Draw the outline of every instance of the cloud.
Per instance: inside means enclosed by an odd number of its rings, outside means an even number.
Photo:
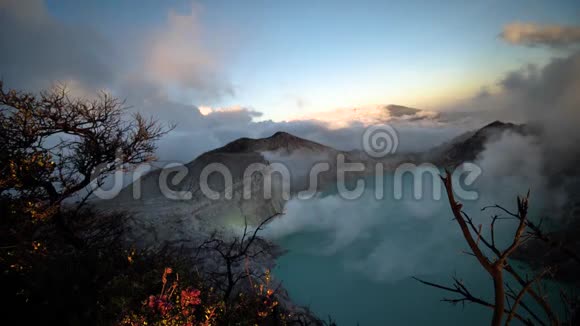
[[[200,18],[200,7],[194,6],[185,14],[169,11],[165,24],[152,30],[143,29],[132,41],[124,44],[123,52],[117,51],[112,42],[104,37],[95,30],[80,23],[64,23],[49,13],[43,0],[1,0],[0,8],[0,77],[9,87],[34,91],[50,87],[54,82],[64,83],[82,91],[80,95],[105,89],[113,92],[121,98],[149,97],[156,96],[169,97],[182,102],[211,102],[235,92],[225,73],[228,59],[232,44],[236,44],[229,34],[212,31],[209,36]]]
[[[279,131],[283,131],[342,150],[362,149],[362,139],[365,128],[369,125],[356,121],[350,121],[339,127],[328,122],[314,119],[300,119],[289,121],[276,122],[271,120],[257,121],[263,114],[245,106],[215,107],[180,103],[171,98],[158,84],[137,78],[129,78],[114,93],[127,99],[126,103],[135,110],[162,122],[178,124],[174,130],[159,141],[157,155],[160,160],[189,162],[204,152],[223,146],[228,143],[242,137],[259,138],[268,137]],[[421,123],[403,120],[390,122],[399,133],[399,152],[420,151],[440,144],[461,133],[467,131],[463,127],[452,124],[443,124]]]
[[[212,113],[204,116],[197,107],[190,103],[209,102],[232,93],[233,89],[224,74],[226,51],[223,40],[213,38],[220,33],[213,33],[211,38],[207,36],[199,16],[199,8],[193,8],[186,14],[168,12],[166,24],[153,31],[144,30],[121,52],[116,52],[112,44],[94,30],[80,24],[68,24],[60,21],[49,12],[43,0],[0,0],[0,77],[7,87],[29,91],[36,91],[50,87],[55,82],[65,83],[73,96],[90,97],[100,90],[107,90],[123,100],[135,111],[139,111],[164,123],[177,123],[177,128],[159,142],[157,156],[163,160],[189,161],[203,152],[221,146],[235,138],[246,136],[260,113],[248,108],[238,107],[211,109]],[[133,54],[119,57],[114,54]]]
[[[427,196],[419,200],[408,199],[400,201],[388,196],[392,193],[393,180],[385,179],[385,198],[380,200],[374,198],[372,187],[368,187],[362,197],[356,200],[346,200],[337,195],[320,196],[312,200],[303,200],[293,199],[287,203],[284,218],[276,219],[266,225],[261,234],[269,239],[282,239],[295,255],[319,257],[323,259],[330,256],[337,267],[378,282],[395,282],[419,275],[446,274],[453,273],[460,265],[472,263],[468,258],[462,259],[461,247],[466,243],[455,222],[449,218],[449,208],[445,197],[435,200]],[[485,178],[479,181],[488,183],[493,191],[482,193],[481,199],[475,202],[467,201],[463,203],[465,212],[471,215],[477,223],[485,223],[489,217],[485,214],[479,215],[481,207],[493,203],[497,203],[511,207],[515,199],[509,183],[495,177]],[[496,240],[500,243],[510,239],[513,232],[513,225],[509,223],[497,223],[495,231]],[[529,214],[534,214],[539,208],[535,200]],[[544,195],[534,191],[534,198]],[[411,178],[405,188],[410,189]]]
[[[580,44],[580,27],[578,26],[541,25],[529,23],[512,23],[504,27],[503,31],[500,35],[501,38],[512,44],[528,46],[533,47],[537,46],[560,47],[564,47],[577,44]]]
[[[508,111],[513,111],[530,123],[541,127],[543,131],[542,144],[541,142],[542,154],[538,157],[529,157],[543,162],[544,174],[550,176],[552,184],[560,186],[569,179],[558,180],[565,176],[579,176],[580,172],[577,166],[577,158],[580,154],[577,145],[580,140],[580,135],[577,131],[580,121],[580,92],[580,52],[576,52],[567,57],[554,59],[544,67],[528,67],[510,74],[499,84],[503,87],[504,102],[508,105]]]
[[[215,108],[207,106],[201,106],[198,108],[201,114],[205,116],[214,115],[218,115],[224,113],[239,113],[241,112],[246,114],[251,117],[261,117],[263,114],[257,111],[237,105],[238,106],[224,107],[217,107]]]
[[[500,95],[509,110],[515,111],[527,121],[539,124],[545,127],[550,137],[560,138],[552,145],[558,147],[562,145],[569,146],[572,138],[576,139],[574,130],[580,123],[580,113],[578,109],[580,105],[580,64],[580,51],[563,58],[556,58],[544,67],[529,65],[521,69],[508,73],[499,83],[501,90]]]
[[[82,26],[66,24],[58,21],[49,14],[42,0],[5,0],[0,3],[0,74],[2,79],[12,87],[34,90],[45,88],[55,81],[73,81],[89,88],[100,88],[115,79],[115,71],[111,65],[112,58],[115,54],[110,44],[92,29]]]
[[[158,141],[157,155],[160,160],[169,161],[189,162],[202,153],[224,145],[237,138],[254,135],[256,129],[254,119],[262,114],[250,109],[238,106],[229,108],[215,108],[205,107],[199,108],[195,105],[179,103],[169,98],[164,92],[154,85],[145,84],[139,86],[134,84],[127,86],[127,94],[132,94],[127,99],[127,104],[132,106],[132,110],[140,112],[155,119],[164,124],[175,124],[175,129]]]
[[[195,6],[187,13],[169,12],[165,23],[153,30],[143,30],[123,52],[116,52],[111,43],[93,30],[84,26],[63,23],[49,13],[43,1],[5,1],[0,2],[0,68],[0,73],[8,87],[34,91],[47,86],[56,81],[65,82],[71,89],[73,95],[89,97],[101,89],[109,90],[116,96],[126,100],[127,105],[164,123],[177,123],[176,129],[159,141],[157,154],[160,159],[187,162],[204,152],[221,146],[240,137],[266,138],[278,131],[284,131],[343,150],[360,149],[365,126],[387,123],[393,124],[400,133],[400,151],[422,150],[437,145],[464,130],[438,123],[438,113],[399,106],[378,106],[365,108],[343,109],[311,115],[284,122],[256,121],[262,114],[245,106],[215,107],[194,105],[201,103],[212,103],[216,99],[233,94],[233,88],[225,73],[230,53],[226,47],[233,43],[213,31],[205,31],[200,8]],[[300,108],[309,100],[290,94]],[[140,53],[130,58],[123,53]],[[124,54],[120,58],[114,54]]]
[[[565,147],[571,145],[571,140],[576,141],[574,129],[580,122],[580,93],[576,90],[580,89],[580,50],[563,57],[556,57],[543,66],[529,64],[509,72],[499,79],[495,85],[486,86],[484,97],[481,93],[468,100],[457,102],[443,109],[445,112],[443,118],[459,120],[468,117],[480,124],[490,122],[494,120],[505,120],[523,123],[531,123],[543,126],[548,134],[555,138],[559,135],[560,139],[554,142],[553,147]]]
[[[494,86],[494,91],[456,104],[454,109],[444,115],[456,120],[465,119],[467,124],[484,123],[499,120],[526,124],[537,131],[525,137],[514,135],[505,135],[498,141],[487,145],[478,162],[486,173],[503,176],[524,177],[510,181],[510,185],[519,187],[514,193],[522,193],[531,188],[533,194],[543,189],[549,189],[548,196],[535,196],[536,200],[550,200],[553,209],[546,212],[552,216],[556,216],[566,211],[561,209],[570,203],[580,202],[577,195],[580,182],[580,171],[578,165],[580,134],[576,131],[580,125],[580,51],[552,59],[545,66],[527,65],[507,73]],[[484,191],[494,191],[492,186]]]
[[[223,45],[226,42],[220,42],[218,33],[212,33],[211,37],[207,35],[199,17],[199,8],[192,6],[191,11],[184,15],[173,11],[169,11],[167,25],[155,32],[147,43],[147,55],[144,65],[145,74],[148,79],[170,85],[185,92],[190,92],[198,100],[213,99],[234,94],[234,89],[224,75],[224,63],[227,52]]]
[[[403,105],[380,105],[367,107],[341,108],[327,111],[310,113],[303,115],[291,118],[291,120],[314,120],[319,121],[334,129],[347,128],[352,125],[361,124],[365,126],[388,123],[416,122],[421,121],[427,125],[437,125],[440,116],[438,112],[417,109],[404,106]]]
[[[139,104],[129,102],[142,112],[155,117],[162,121],[178,124],[176,129],[159,141],[158,157],[163,160],[175,160],[183,162],[188,162],[204,152],[224,145],[234,140],[242,137],[259,138],[268,137],[279,131],[283,131],[342,150],[362,149],[362,142],[363,134],[367,126],[361,123],[352,123],[341,128],[335,128],[322,121],[314,120],[297,120],[282,122],[275,122],[270,120],[260,121],[254,120],[262,114],[251,109],[238,106],[227,108],[198,107],[176,103],[166,99],[159,98],[154,100],[150,99]],[[399,141],[399,152],[422,151],[442,143],[466,131],[463,127],[451,124],[447,125],[423,125],[405,122],[401,123],[395,122],[391,124],[398,133]]]
[[[188,162],[204,152],[224,145],[234,140],[242,137],[259,138],[268,137],[279,131],[283,131],[342,150],[362,149],[362,137],[366,126],[359,124],[354,124],[347,127],[337,129],[329,127],[322,122],[310,120],[285,122],[263,121],[254,121],[255,111],[247,110],[218,112],[203,116],[194,105],[188,107],[173,103],[166,103],[162,110],[166,111],[163,121],[178,122],[177,128],[159,141],[158,157],[163,160],[175,160],[183,162]],[[393,125],[398,132],[399,142],[399,152],[406,152],[423,151],[440,144],[466,131],[460,126],[443,126]]]

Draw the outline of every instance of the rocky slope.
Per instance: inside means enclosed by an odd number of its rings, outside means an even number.
[[[430,162],[440,167],[453,168],[464,162],[472,162],[476,160],[481,152],[485,149],[485,145],[489,142],[497,140],[501,137],[503,133],[508,132],[517,133],[522,135],[526,135],[535,132],[531,128],[525,125],[519,125],[511,123],[506,123],[499,121],[495,121],[479,129],[463,134],[433,149],[421,157],[424,161]]]
[[[123,189],[119,195],[112,199],[100,201],[95,205],[104,210],[124,210],[132,213],[132,240],[146,246],[163,242],[179,242],[196,234],[209,232],[217,227],[242,226],[246,218],[250,224],[258,224],[262,219],[283,211],[284,203],[288,198],[285,193],[285,186],[289,186],[290,195],[306,188],[309,168],[318,162],[328,162],[331,166],[331,171],[336,165],[336,155],[343,153],[329,147],[282,132],[278,132],[270,137],[261,139],[240,138],[222,147],[205,153],[183,166],[156,170],[149,173],[136,182]],[[226,183],[223,175],[217,172],[207,175],[207,184],[210,190],[218,194],[220,198],[209,198],[202,188],[204,168],[212,165],[226,170],[231,175],[232,183]],[[333,184],[335,174],[329,171],[320,175],[320,184]],[[186,195],[177,198],[168,198],[168,192],[182,192]],[[288,169],[289,179],[285,179],[275,169]],[[271,174],[272,187],[267,186],[263,179]],[[163,179],[167,180],[168,189],[163,189],[160,185]],[[254,169],[255,173],[248,173],[249,167]],[[135,198],[135,189],[140,195]],[[284,166],[273,164],[280,163]]]
[[[285,189],[289,189],[291,196],[310,187],[309,173],[313,165],[322,162],[328,163],[329,169],[318,176],[317,192],[336,184],[337,156],[342,154],[347,162],[360,162],[365,164],[365,172],[346,174],[352,181],[364,174],[373,173],[375,164],[379,161],[370,158],[362,151],[345,152],[283,132],[278,132],[270,137],[258,139],[240,138],[214,150],[205,153],[183,166],[152,171],[133,184],[123,189],[119,195],[110,200],[99,201],[97,205],[100,209],[111,210],[123,209],[134,215],[132,222],[133,240],[145,246],[162,242],[178,242],[199,233],[206,233],[218,227],[242,226],[246,218],[250,224],[257,224],[266,217],[282,212],[287,198]],[[428,162],[443,167],[453,167],[465,161],[474,161],[484,148],[485,143],[498,138],[505,131],[528,133],[528,127],[496,121],[476,131],[465,134],[426,153],[390,155],[381,162],[388,171],[403,162]],[[208,187],[220,198],[209,198],[202,186],[204,168],[214,165],[224,168],[231,174],[232,182],[227,185],[221,173],[211,173],[207,178]],[[168,199],[167,192],[185,192],[184,196]],[[271,175],[272,187],[266,187],[263,176]],[[162,179],[168,180],[165,191],[160,185]],[[256,173],[248,174],[248,167],[253,167]],[[284,168],[288,173],[288,179],[282,176]]]

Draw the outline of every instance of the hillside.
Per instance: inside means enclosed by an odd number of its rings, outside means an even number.
[[[525,125],[519,125],[511,123],[506,123],[499,121],[495,121],[477,130],[465,133],[439,146],[424,154],[423,159],[436,165],[442,167],[452,168],[464,162],[471,162],[475,161],[480,153],[484,150],[487,143],[499,139],[504,132],[512,132],[524,135],[535,132]]]

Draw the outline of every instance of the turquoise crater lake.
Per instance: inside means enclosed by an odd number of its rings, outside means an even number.
[[[287,214],[269,224],[263,233],[289,252],[278,259],[274,274],[288,291],[292,300],[298,304],[307,306],[321,318],[331,317],[340,325],[490,325],[491,309],[471,304],[453,305],[440,301],[444,297],[453,297],[453,294],[420,284],[413,276],[450,286],[452,275],[462,279],[475,295],[485,298],[492,298],[492,281],[472,257],[463,253],[467,248],[456,221],[452,220],[446,196],[435,201],[427,191],[423,199],[417,200],[412,197],[412,186],[400,201],[393,199],[386,191],[384,200],[376,200],[370,186],[361,199],[345,200],[334,194],[326,194],[308,201],[291,200],[287,205]],[[502,190],[491,192],[491,183],[480,181],[481,192],[478,200],[464,202],[466,211],[480,223],[487,225],[490,213],[481,213],[480,207],[495,203],[513,207],[516,195],[527,190],[511,180],[493,183]],[[498,232],[498,237],[508,240],[515,224],[507,221]],[[539,211],[542,205],[538,199],[532,207],[531,213]]]

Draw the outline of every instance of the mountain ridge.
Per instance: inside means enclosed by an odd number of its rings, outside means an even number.
[[[513,132],[522,135],[537,134],[537,131],[524,124],[518,124],[496,120],[478,129],[467,132],[454,138],[423,153],[419,152],[409,153],[411,157],[420,156],[419,160],[430,161],[436,165],[446,167],[454,167],[466,161],[473,161],[477,159],[477,155],[483,151],[486,143],[499,138],[504,132]],[[242,137],[232,141],[221,147],[211,150],[200,155],[224,153],[234,154],[239,153],[257,153],[267,151],[281,151],[285,153],[291,153],[296,150],[305,150],[316,152],[342,153],[348,156],[361,153],[360,148],[348,151],[342,151],[320,143],[296,136],[287,132],[279,131],[268,137],[257,138]],[[356,155],[359,159],[362,155]]]
[[[318,175],[318,191],[323,191],[328,187],[336,186],[338,153],[344,155],[345,162],[359,162],[365,165],[365,171],[346,173],[347,183],[374,172],[377,163],[383,163],[384,170],[393,170],[402,163],[428,163],[457,165],[467,160],[474,160],[483,149],[486,142],[507,130],[522,131],[523,126],[495,121],[462,138],[457,138],[429,153],[401,154],[390,155],[383,159],[370,158],[361,151],[346,152],[284,132],[277,132],[268,137],[255,139],[245,137],[237,139],[223,146],[202,154],[185,165],[187,173],[179,178],[174,178],[184,166],[152,171],[139,179],[140,197],[134,199],[134,187],[130,185],[122,190],[114,199],[102,201],[100,205],[109,209],[126,209],[136,214],[134,229],[137,230],[135,238],[148,242],[155,242],[161,239],[172,240],[185,238],[192,232],[211,229],[213,225],[230,224],[241,216],[246,216],[251,223],[258,223],[264,218],[283,211],[287,199],[284,195],[283,185],[285,181],[274,173],[270,199],[264,196],[265,184],[263,175],[272,173],[272,162],[280,162],[290,170],[291,196],[309,187],[309,168],[322,161],[328,162],[330,169]],[[226,168],[231,177],[231,184],[225,183],[225,177],[218,172],[203,176],[205,168],[213,164]],[[181,199],[171,199],[166,196],[167,191],[192,193],[188,197]],[[219,199],[208,198],[201,187],[203,180],[212,191],[219,194]],[[246,174],[249,166],[257,167],[256,173]],[[245,198],[244,191],[250,184],[251,196]],[[167,189],[160,189],[160,182],[165,177]],[[226,190],[232,193],[231,200],[224,197]]]
[[[472,162],[477,160],[479,154],[485,149],[485,145],[490,142],[498,139],[506,132],[511,132],[525,136],[531,134],[537,134],[537,132],[525,124],[517,124],[496,120],[476,130],[470,131],[456,137],[432,149],[423,155],[423,160],[429,161],[437,166],[447,168],[453,168],[464,162]]]
[[[231,153],[250,152],[273,151],[283,149],[289,152],[299,149],[307,149],[313,151],[337,151],[336,149],[319,143],[296,136],[287,132],[279,131],[268,137],[262,138],[254,138],[242,137],[230,142],[223,146],[207,152],[201,155],[212,153]]]

